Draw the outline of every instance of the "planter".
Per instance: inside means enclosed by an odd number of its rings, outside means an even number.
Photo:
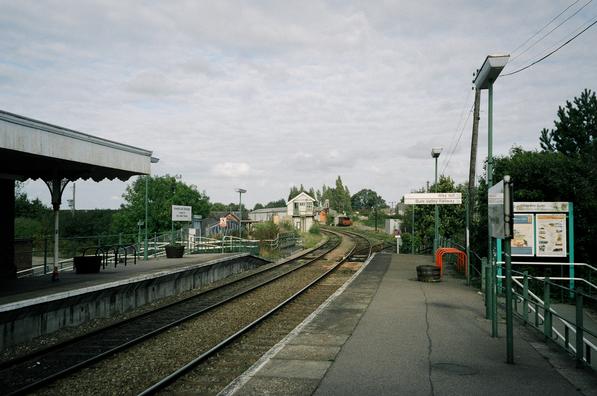
[[[168,258],[182,258],[183,256],[185,247],[183,246],[165,246],[166,256]]]
[[[430,265],[421,265],[416,267],[417,273],[417,280],[424,282],[439,282],[441,279],[441,275],[440,268],[436,266]]]
[[[86,273],[99,273],[101,264],[102,256],[77,256],[73,258],[73,264],[77,274]]]

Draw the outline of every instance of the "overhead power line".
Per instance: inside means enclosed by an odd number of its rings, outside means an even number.
[[[503,74],[500,76],[503,77],[513,75],[523,71],[544,60],[571,42],[597,23],[597,19],[581,31],[553,50],[544,56],[529,64],[528,65],[509,73]]]
[[[474,101],[473,104],[470,109],[468,113],[467,117],[460,131],[460,133],[456,142],[451,152],[450,153],[441,173],[442,174],[444,174],[447,168],[452,157],[455,152],[462,137],[464,131],[467,125],[474,108]]]
[[[531,40],[544,30],[544,29],[557,19],[569,9],[581,0],[576,0],[557,15],[553,18],[546,24],[534,34],[527,39],[521,44],[516,47],[511,53],[513,54]]]
[[[575,16],[582,10],[592,2],[594,0],[589,0],[589,1],[557,25],[536,41],[531,45],[529,46],[523,51],[517,55],[511,58],[511,62],[518,58],[522,55],[524,54],[543,40],[560,27],[565,23]]]
[[[470,99],[472,90],[468,90],[468,93],[464,102],[462,106],[462,110],[455,129],[453,134],[450,139],[450,143],[446,151],[446,152],[450,152],[452,148],[452,144],[454,144],[456,135],[457,135],[460,129],[461,125],[462,121],[463,122]],[[447,157],[445,157],[446,159],[442,161],[445,163],[447,159]]]

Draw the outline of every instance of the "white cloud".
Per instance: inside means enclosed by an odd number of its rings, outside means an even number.
[[[212,169],[212,173],[217,176],[233,178],[248,175],[250,171],[250,165],[244,162],[223,162],[215,165]]]

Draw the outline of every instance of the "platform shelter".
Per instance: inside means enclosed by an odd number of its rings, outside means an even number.
[[[62,194],[67,183],[79,179],[99,181],[118,179],[124,181],[135,175],[150,174],[151,163],[156,161],[151,151],[112,141],[0,110],[0,204],[2,208],[0,212],[0,279],[16,278],[16,270],[14,255],[15,180],[40,179],[46,183],[50,191],[55,217],[55,260],[57,259],[58,225],[58,216]]]

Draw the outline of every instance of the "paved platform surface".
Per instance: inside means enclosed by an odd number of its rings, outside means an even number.
[[[226,253],[222,254],[211,254],[189,255],[179,259],[156,258],[147,261],[139,260],[134,264],[130,258],[126,266],[124,264],[108,265],[98,273],[92,274],[77,274],[73,271],[60,272],[60,280],[52,283],[50,274],[33,278],[24,278],[12,280],[0,280],[0,306],[6,304],[29,299],[91,287],[114,282],[130,280],[156,274],[181,270],[187,267],[201,265],[217,259],[228,259],[235,256],[244,256],[246,253]]]
[[[441,283],[423,283],[415,281],[417,265],[430,263],[430,257],[380,254],[364,269],[344,291],[272,351],[222,393],[241,395],[497,395],[511,394],[532,395],[597,395],[597,379],[594,372],[575,369],[573,360],[555,347],[547,345],[532,330],[515,325],[515,365],[506,364],[505,330],[502,323],[499,338],[490,338],[490,322],[485,319],[482,297],[474,289],[466,287],[462,279],[447,276]]]

